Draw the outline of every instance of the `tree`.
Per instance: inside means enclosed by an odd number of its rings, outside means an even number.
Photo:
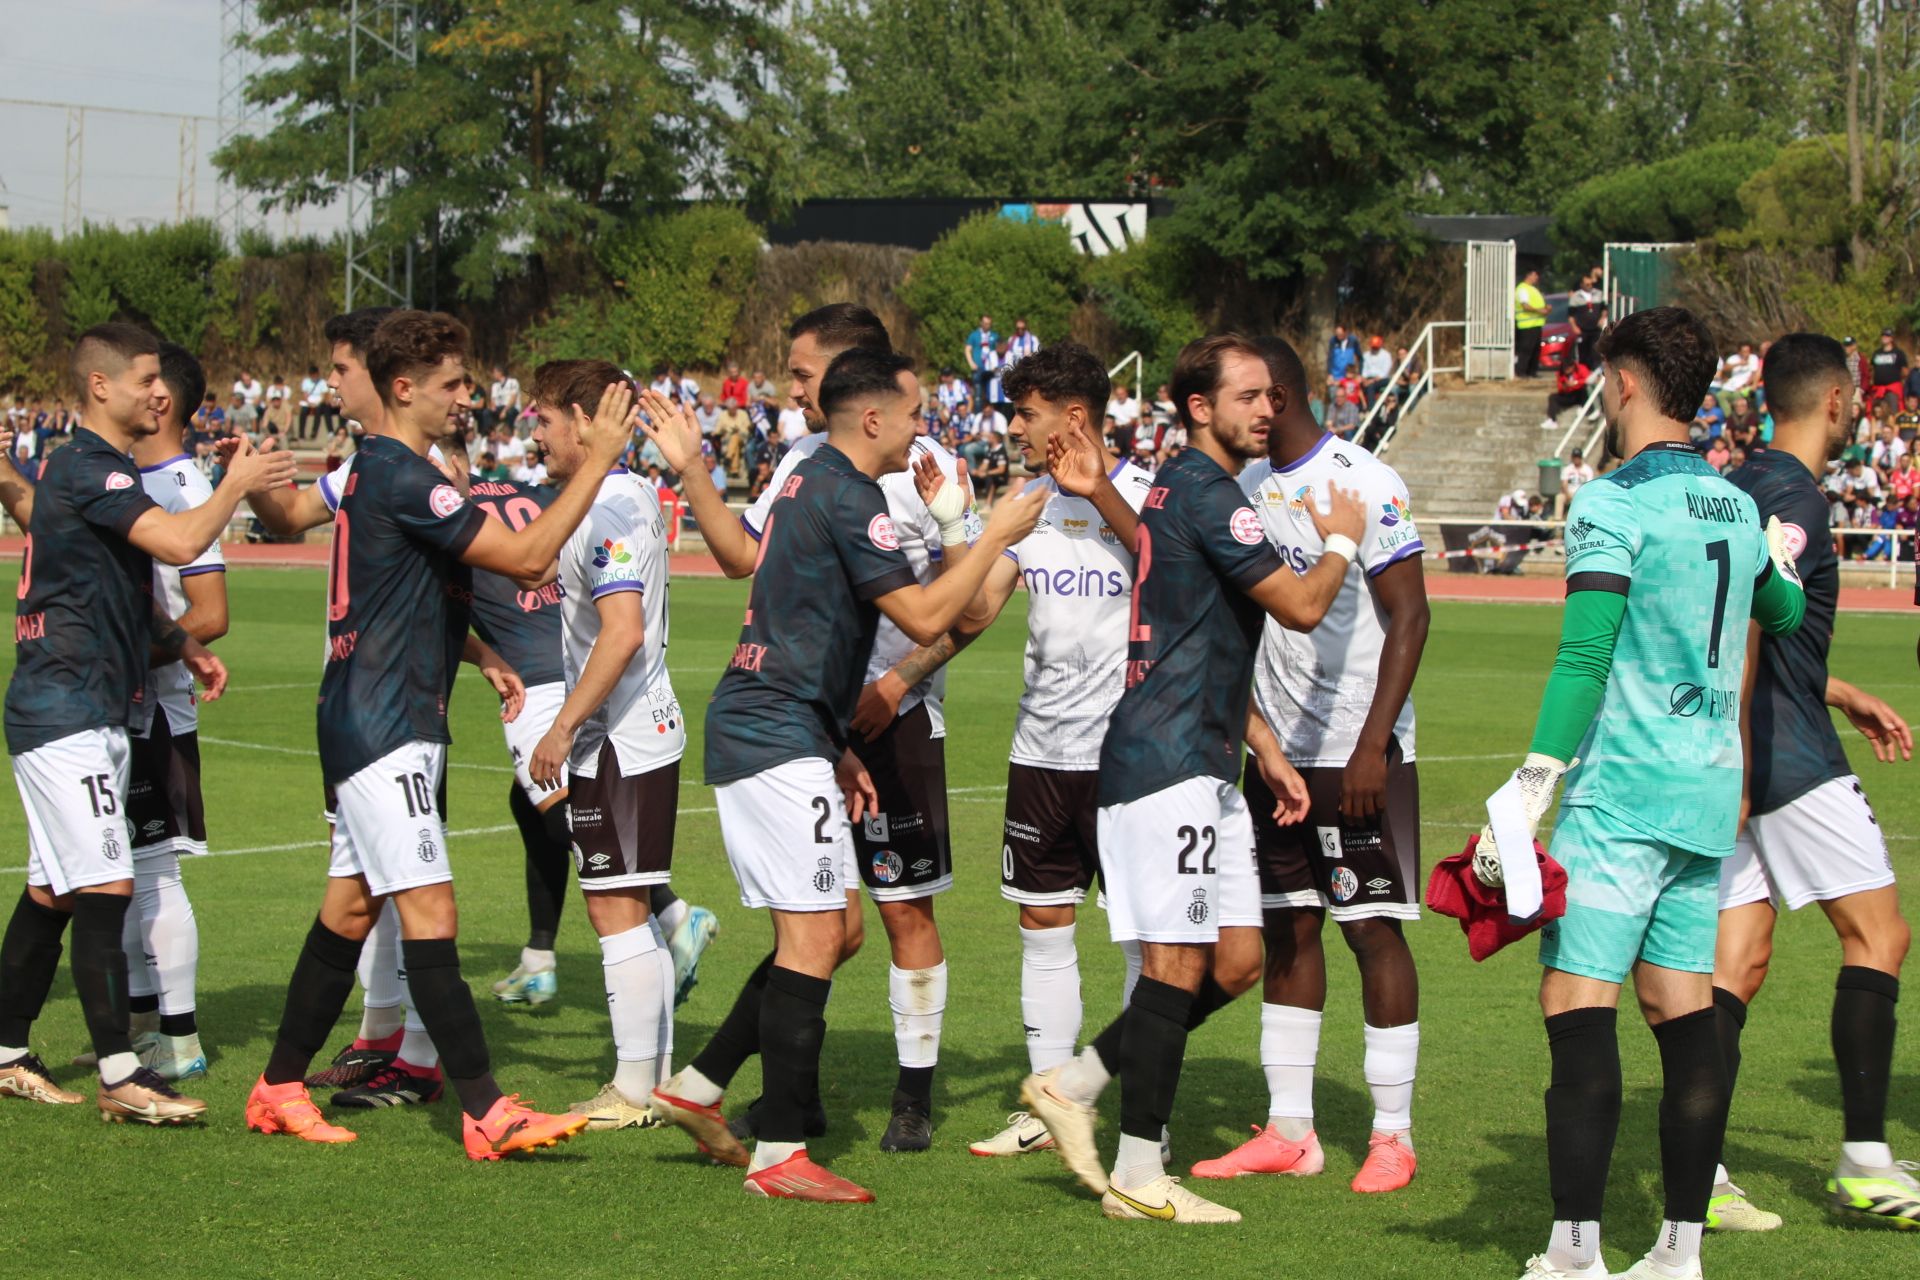
[[[1080,294],[1084,260],[1062,224],[1018,221],[991,214],[979,214],[949,232],[915,262],[900,293],[917,315],[920,340],[929,367],[962,366],[961,353],[968,334],[983,313],[995,316],[1001,329],[1008,332],[1015,317],[1027,318],[1031,330],[1046,341],[1065,336]]]
[[[417,70],[377,59],[349,84],[346,7],[326,0],[260,0],[261,31],[249,43],[269,66],[248,82],[248,101],[273,112],[275,124],[261,135],[234,139],[213,157],[223,175],[280,208],[325,204],[339,198],[347,181],[347,108],[359,105],[360,167],[399,178],[369,233],[371,243],[426,242],[440,247],[459,292],[486,298],[498,279],[529,267],[540,278],[548,253],[576,249],[620,215],[690,196],[741,197],[754,207],[778,206],[804,188],[780,76],[813,64],[770,18],[770,5],[744,0],[422,0]]]
[[[1690,241],[1744,225],[1749,214],[1742,201],[1742,186],[1773,162],[1779,150],[1772,142],[1752,140],[1710,144],[1650,163],[1599,174],[1570,191],[1553,210],[1553,234],[1556,242],[1585,261],[1610,241]]]

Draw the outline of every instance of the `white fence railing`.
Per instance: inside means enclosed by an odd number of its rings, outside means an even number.
[[[1437,321],[1428,323],[1408,349],[1408,354],[1396,366],[1390,376],[1387,388],[1378,395],[1352,435],[1354,439],[1365,440],[1382,411],[1389,393],[1395,389],[1406,372],[1417,360],[1421,373],[1411,386],[1404,400],[1396,398],[1397,417],[1374,447],[1375,456],[1384,456],[1402,419],[1421,398],[1430,393],[1435,374],[1464,372],[1464,365],[1438,367],[1435,362],[1435,337],[1438,330],[1466,329],[1466,321]]]
[[[1598,423],[1600,419],[1600,399],[1602,388],[1602,375],[1596,371],[1591,378],[1591,387],[1588,397],[1569,424],[1553,452],[1556,457],[1567,457],[1570,444],[1583,426],[1591,422]],[[1593,457],[1591,450],[1594,442],[1590,441],[1583,450],[1583,457],[1589,459]]]

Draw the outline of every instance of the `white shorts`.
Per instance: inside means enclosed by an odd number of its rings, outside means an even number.
[[[551,727],[565,700],[567,689],[564,681],[554,681],[527,687],[522,709],[513,721],[503,723],[502,727],[507,747],[511,756],[516,780],[523,793],[538,807],[550,799],[557,790],[568,787],[568,774],[564,763],[558,788],[543,787],[533,781],[529,773],[529,764],[534,750]]]
[[[453,879],[443,821],[435,799],[447,755],[447,745],[415,741],[404,744],[337,785],[329,877],[363,877],[376,897]]]
[[[1828,781],[1777,810],[1751,816],[1738,839],[1734,853],[1723,861],[1719,885],[1720,910],[1762,901],[1778,900],[1790,909],[1893,885],[1895,881],[1884,835],[1855,775]]]
[[[1133,801],[1099,808],[1097,836],[1111,937],[1115,941],[1206,944],[1217,941],[1220,928],[1261,926],[1263,921],[1250,812],[1235,785],[1212,777],[1194,777]]]
[[[785,762],[759,774],[715,787],[715,796],[724,844],[745,906],[799,912],[845,910],[847,892],[859,887],[852,836],[844,799],[829,761],[811,757]]]
[[[58,897],[79,889],[133,879],[132,836],[124,801],[130,786],[130,742],[124,726],[84,730],[10,758],[25,813],[29,840],[28,884],[46,886]]]

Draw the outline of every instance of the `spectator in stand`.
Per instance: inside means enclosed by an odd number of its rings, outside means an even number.
[[[328,400],[329,389],[317,366],[311,366],[300,384],[301,400],[296,432],[299,437],[319,436],[335,417]]]
[[[1106,413],[1114,425],[1114,441],[1121,457],[1129,457],[1136,427],[1141,417],[1141,407],[1139,402],[1131,393],[1130,387],[1126,384],[1114,383]]]
[[[265,397],[267,419],[277,433],[284,437],[291,434],[294,412],[292,391],[281,374],[276,374],[267,387]]]
[[[748,381],[741,373],[739,365],[730,363],[727,367],[725,377],[722,381],[718,399],[723,406],[729,401],[738,406],[748,403],[750,389]]]
[[[1359,424],[1362,413],[1363,391],[1357,369],[1349,369],[1334,385],[1332,393],[1334,409],[1330,430],[1343,439],[1351,439]]]
[[[1897,511],[1896,529],[1901,531],[1906,535],[1896,541],[1895,557],[1898,561],[1911,563],[1915,560],[1916,531],[1920,531],[1920,492],[1917,492],[1899,504]]]
[[[522,389],[518,379],[511,376],[503,366],[497,364],[492,367],[490,384],[487,396],[487,415],[480,424],[481,430],[490,430],[494,425],[504,423],[511,429],[521,404]]]
[[[987,364],[988,353],[996,349],[1001,341],[1000,336],[993,330],[991,315],[982,314],[978,328],[968,335],[964,347],[964,352],[973,387],[973,401],[976,406],[986,402],[988,369]]]
[[[1564,362],[1556,374],[1556,390],[1548,395],[1546,407],[1546,416],[1540,425],[1543,430],[1558,429],[1558,416],[1569,409],[1577,409],[1584,406],[1591,390],[1591,367],[1576,358]]]
[[[972,398],[968,383],[953,368],[946,368],[936,390],[938,403],[950,419],[955,415],[965,413]]]
[[[721,412],[712,394],[701,394],[697,399],[694,415],[696,423],[704,438],[712,441],[717,436]]]
[[[1757,413],[1764,411],[1765,401],[1765,363],[1771,347],[1771,341],[1762,341],[1757,354],[1757,369],[1754,381],[1748,390],[1748,397]]]
[[[991,432],[1005,438],[1008,426],[1007,418],[992,405],[988,404],[968,417],[966,421],[966,433],[970,438],[981,439]]]
[[[1896,345],[1893,329],[1881,330],[1878,348],[1871,357],[1869,404],[1877,405],[1884,399],[1892,399],[1896,412],[1903,408],[1902,391],[1910,363],[1907,353]]]
[[[259,380],[248,372],[243,370],[232,387],[233,394],[243,398],[249,407],[256,410],[256,414],[264,398],[265,388]]]
[[[1715,395],[1709,392],[1704,398],[1701,408],[1697,412],[1689,433],[1694,444],[1703,446],[1708,441],[1721,435],[1725,427],[1725,415],[1719,406]]]
[[[1596,266],[1589,269],[1569,296],[1569,319],[1576,329],[1578,341],[1575,359],[1590,369],[1598,367],[1597,345],[1606,321],[1606,303],[1603,267]]]
[[[1902,390],[1903,405],[1910,410],[1920,405],[1920,365],[1914,365],[1908,370]]]
[[[491,449],[486,449],[479,455],[477,473],[483,481],[496,482],[505,482],[511,478],[510,469],[500,461]]]
[[[259,419],[258,412],[244,394],[237,391],[232,395],[227,412],[227,426],[231,433],[252,438]]]
[[[1344,325],[1336,324],[1328,346],[1327,364],[1329,388],[1358,368],[1361,354],[1359,341]],[[1328,399],[1332,400],[1331,390]]]
[[[983,352],[983,368],[986,375],[986,388],[983,405],[998,408],[1008,405],[1003,394],[1002,378],[1008,363],[1008,341],[1003,339]]]
[[[740,406],[741,402],[729,397],[723,399],[717,428],[721,454],[729,470],[741,470],[743,463],[746,443],[751,426],[750,416]]]
[[[1861,458],[1855,457],[1847,462],[1842,472],[1840,487],[1842,493],[1848,497],[1871,504],[1877,504],[1881,494],[1881,486],[1878,476]]]
[[[678,403],[678,382],[669,365],[662,363],[655,366],[649,385],[649,389],[669,400]]]
[[[749,502],[756,502],[771,482],[773,468],[770,461],[763,458],[755,466],[749,479],[747,497]]]
[[[1002,373],[1021,360],[1039,351],[1040,343],[1036,335],[1030,332],[1024,317],[1017,317],[1014,323],[1014,334],[1006,342]]]
[[[1731,459],[1731,449],[1724,434],[1712,439],[1705,450],[1705,459],[1708,465],[1723,475],[1727,473]]]
[[[1750,342],[1740,342],[1736,351],[1722,360],[1715,389],[1720,395],[1729,397],[1735,394],[1744,392],[1756,384],[1760,373],[1760,361]]]
[[[326,443],[325,451],[324,470],[329,473],[338,469],[354,451],[354,443],[350,432],[344,427],[338,427]]]
[[[1854,337],[1848,336],[1842,339],[1850,380],[1852,384],[1857,390],[1860,401],[1863,405],[1866,390],[1870,384],[1870,368]]]
[[[677,372],[676,383],[679,403],[690,406],[696,405],[702,392],[699,383],[689,370],[682,369]]]
[[[1900,439],[1891,416],[1877,419],[1877,435],[1869,446],[1868,462],[1883,485],[1892,471],[1896,461],[1907,454],[1908,450],[1906,443]]]
[[[761,372],[757,371],[753,374],[748,390],[748,395],[744,403],[750,405],[771,401],[777,402],[779,394],[776,386]]]
[[[1916,491],[1920,491],[1920,469],[1915,468],[1914,457],[1911,452],[1902,452],[1883,478],[1883,487],[1891,499],[1903,505]]]
[[[795,405],[790,403],[780,410],[778,421],[778,436],[781,443],[787,447],[810,433],[805,414]]]
[[[1735,395],[1728,403],[1725,421],[1725,432],[1733,438],[1731,442],[1742,447],[1747,447],[1760,430],[1761,424],[1752,399],[1747,395]],[[1740,438],[1744,433],[1749,439]]]
[[[1162,383],[1158,386],[1150,411],[1155,420],[1163,426],[1176,420],[1177,412],[1172,400],[1169,384]]]
[[[1562,519],[1575,494],[1581,486],[1594,480],[1595,476],[1593,468],[1585,462],[1582,449],[1576,448],[1571,451],[1569,464],[1562,468],[1560,492],[1556,495],[1553,517],[1556,521]]]
[[[724,501],[728,487],[728,472],[726,466],[716,457],[710,460],[710,465],[708,469],[711,482],[716,491]]]
[[[1361,359],[1359,370],[1364,406],[1370,408],[1387,387],[1393,375],[1393,358],[1381,335],[1374,335],[1369,340],[1367,348]]]
[[[1143,418],[1136,424],[1133,443],[1133,454],[1136,463],[1152,471],[1160,454],[1162,431],[1160,424],[1151,416]]]
[[[1549,309],[1539,288],[1540,272],[1530,267],[1524,274],[1514,293],[1515,377],[1536,378],[1539,370],[1541,342]]]
[[[973,473],[979,483],[979,491],[983,504],[990,506],[1009,479],[1010,463],[1003,432],[989,429],[981,433],[985,447],[979,468]]]

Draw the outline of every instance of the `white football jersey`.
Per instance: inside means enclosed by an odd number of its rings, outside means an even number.
[[[674,694],[665,658],[668,640],[669,584],[665,521],[655,489],[620,466],[604,477],[589,513],[565,544],[559,560],[559,577],[565,593],[562,612],[565,679],[570,692],[578,682],[601,629],[596,601],[614,592],[639,591],[643,601],[644,641],[601,706],[584,720],[575,738],[570,765],[591,768],[603,742],[611,739],[623,777],[648,772],[682,758],[686,740],[684,716]]]
[[[1024,663],[1025,684],[1014,729],[1010,758],[1013,763],[1056,770],[1097,770],[1108,721],[1124,690],[1134,566],[1133,553],[1104,522],[1090,501],[1060,492],[1051,476],[1034,482],[1051,493],[1033,532],[1005,554],[1017,565],[1028,594],[1028,635]],[[1130,507],[1138,513],[1152,485],[1152,475],[1123,460],[1112,471],[1111,480]]]
[[[1367,579],[1390,565],[1425,550],[1409,511],[1407,490],[1397,473],[1365,450],[1327,434],[1303,459],[1278,471],[1264,458],[1249,465],[1239,477],[1272,543],[1296,573],[1305,574],[1319,558],[1324,546],[1307,511],[1306,502],[1322,503],[1328,484],[1358,490],[1368,512],[1367,528],[1347,578],[1322,622],[1308,634],[1289,630],[1267,619],[1255,669],[1254,696],[1295,767],[1345,767],[1352,754],[1374,698],[1388,617],[1367,586]],[[1410,696],[1396,718],[1394,732],[1406,761],[1415,760],[1413,703]]]
[[[933,583],[942,554],[938,525],[918,493],[911,468],[923,456],[932,456],[950,485],[964,486],[955,457],[935,439],[924,435],[915,438],[909,456],[909,469],[880,477],[878,482],[885,495],[901,551],[906,555],[920,584]],[[742,521],[749,534],[758,540],[772,505],[786,479],[800,461],[828,442],[826,432],[816,432],[800,439],[789,449],[760,498],[743,514]],[[864,681],[872,683],[918,647],[889,619],[881,615]],[[929,706],[934,737],[945,737],[942,708],[945,680],[944,667],[913,688],[903,697],[896,714],[905,715],[924,702]],[[976,540],[984,527],[972,508],[970,487],[967,520],[968,543]]]
[[[150,669],[141,706],[141,737],[151,730],[153,706],[164,706],[170,732],[176,736],[197,731],[197,708],[193,690],[193,678],[183,661]],[[143,486],[148,496],[168,513],[178,513],[201,506],[212,497],[212,486],[189,455],[183,453],[156,466],[140,468]],[[183,578],[226,570],[226,562],[218,539],[189,565],[178,567],[153,562],[153,596],[171,619],[186,613],[188,604],[182,584]]]

